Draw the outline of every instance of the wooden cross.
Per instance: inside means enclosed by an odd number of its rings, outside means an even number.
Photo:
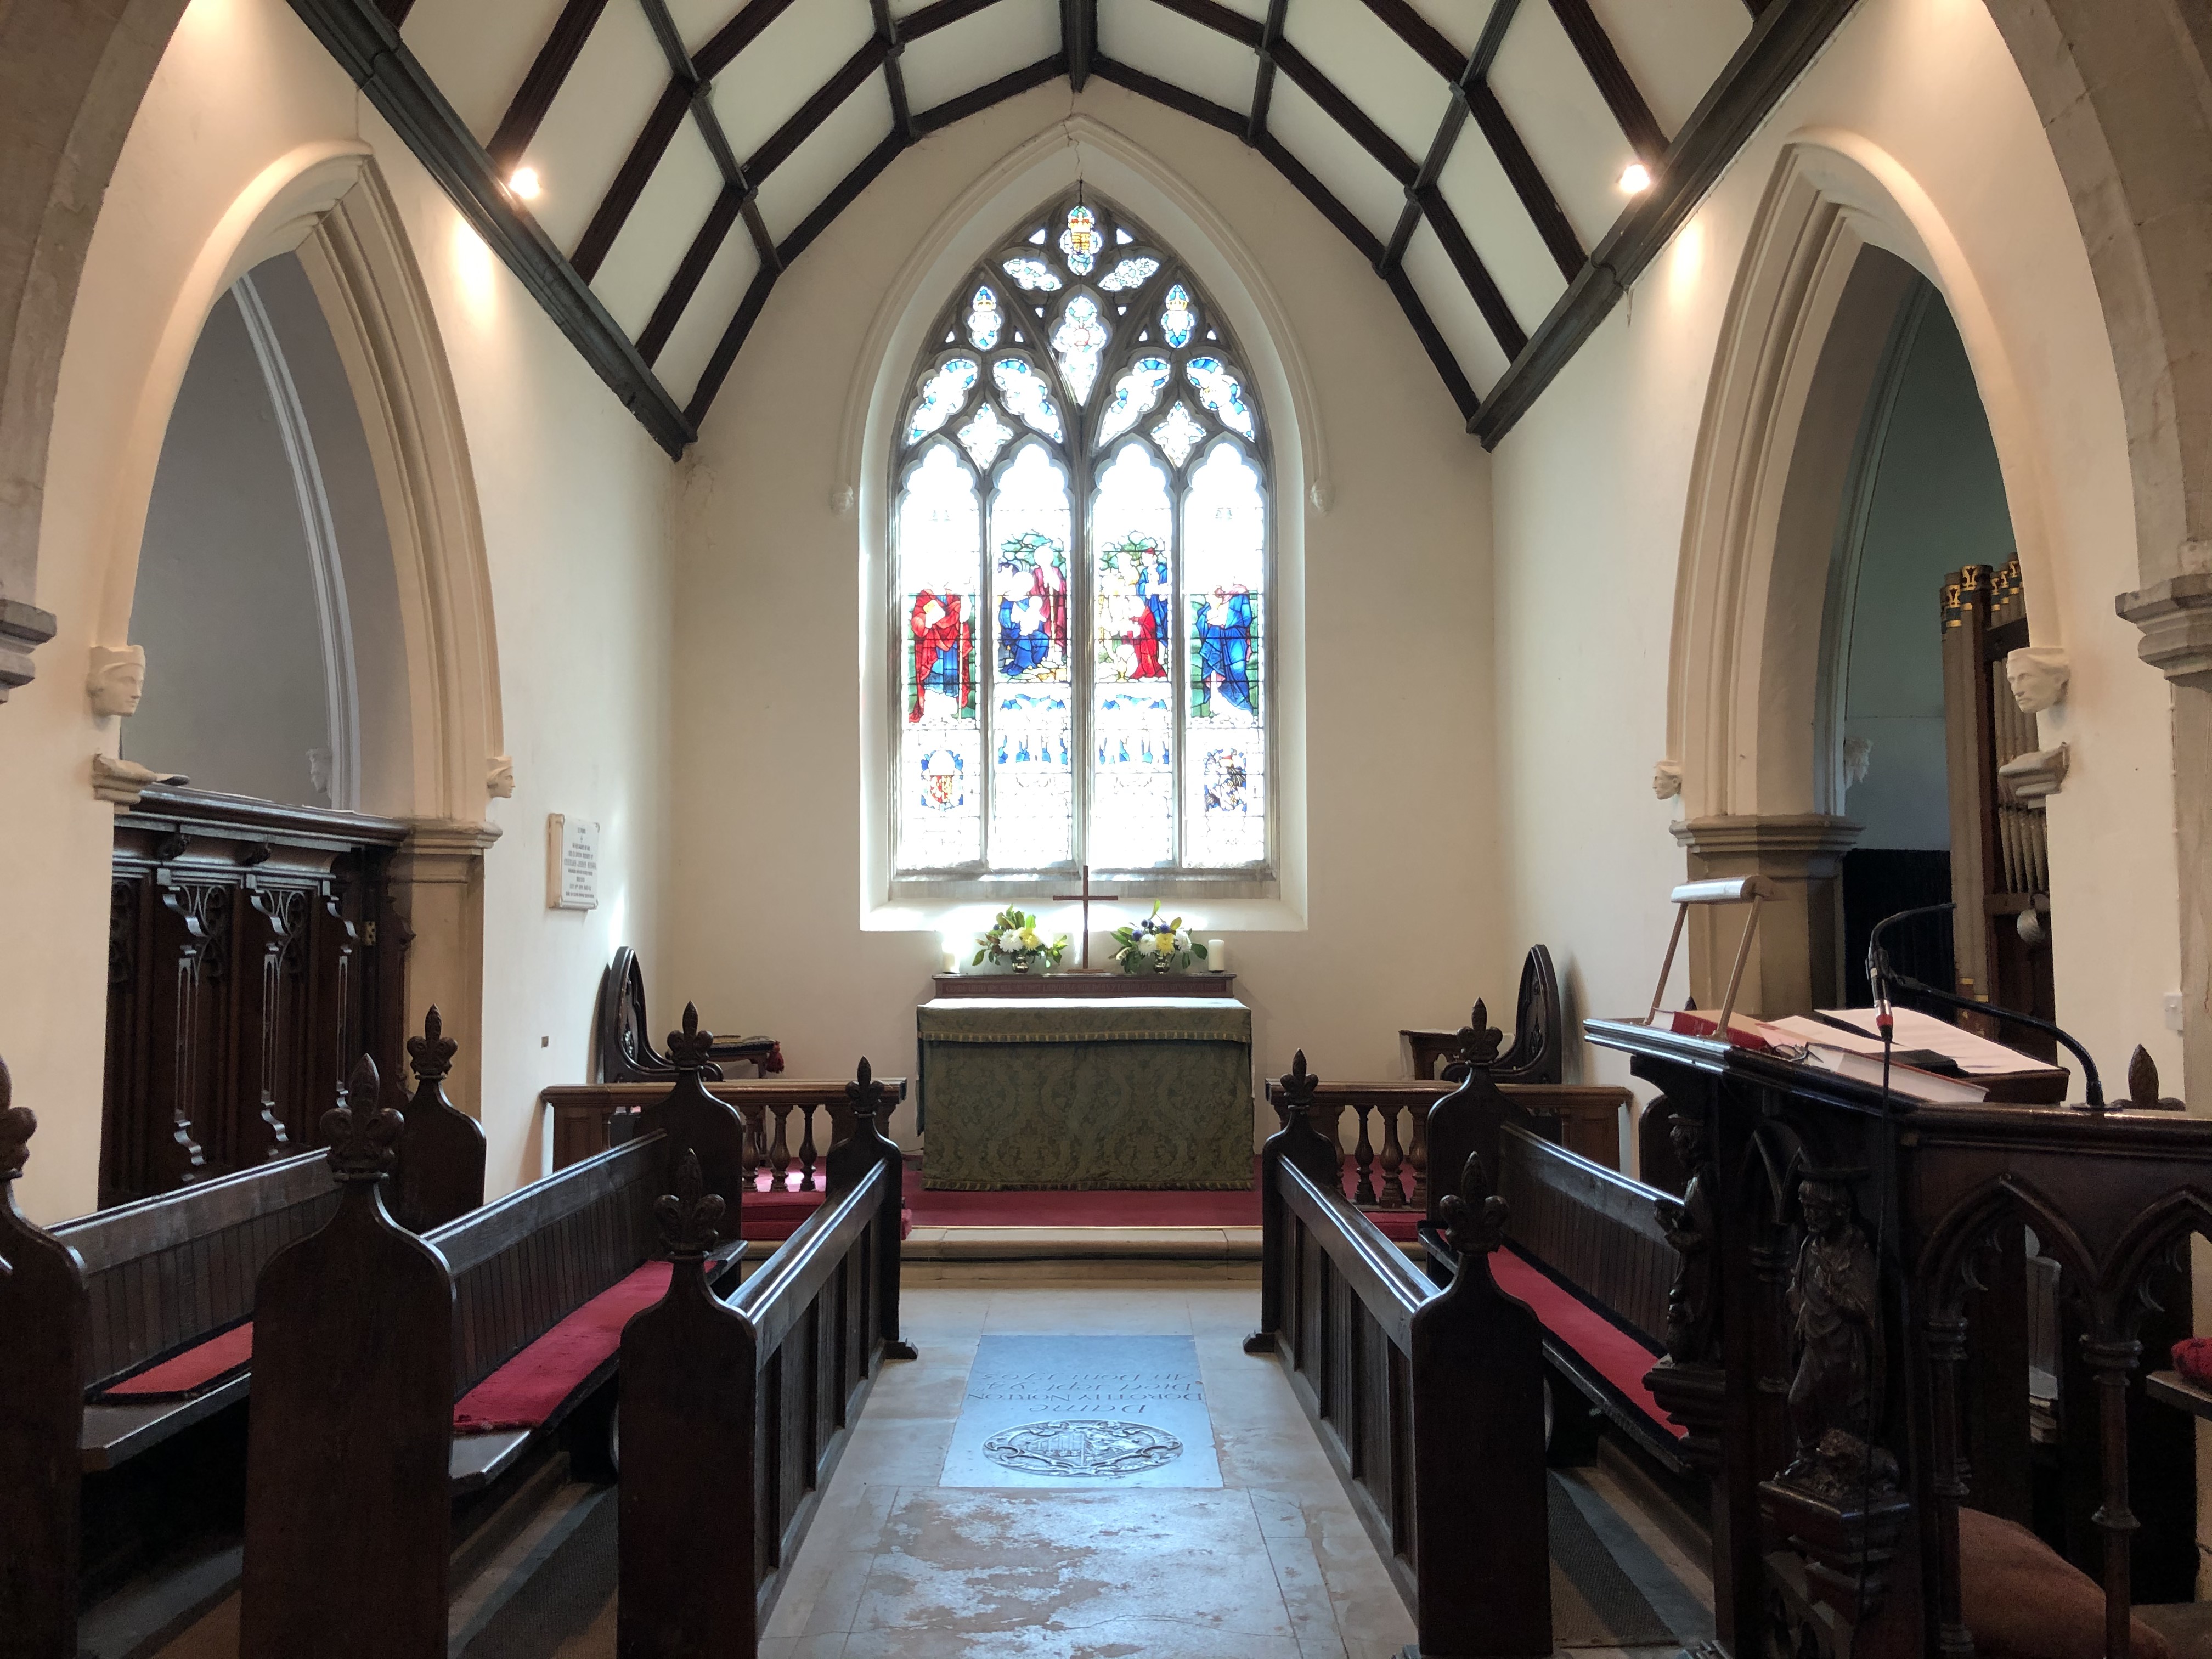
[[[1089,907],[1093,901],[1109,902],[1117,900],[1121,896],[1109,893],[1092,893],[1091,884],[1091,867],[1086,863],[1082,868],[1083,891],[1079,894],[1053,896],[1055,902],[1079,902],[1083,905],[1082,934],[1083,945],[1081,966],[1085,971],[1090,970],[1089,952],[1091,933],[1089,924]]]

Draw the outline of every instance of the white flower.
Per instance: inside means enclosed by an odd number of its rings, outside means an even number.
[[[1008,928],[1000,939],[1000,949],[1009,954],[1018,954],[1023,950],[1021,929],[1017,928]]]
[[[1139,951],[1146,956],[1157,955],[1160,948],[1159,935],[1147,933],[1137,941]]]
[[[1187,930],[1178,930],[1174,935],[1174,946],[1177,951],[1186,951],[1189,950],[1191,944],[1190,935]]]

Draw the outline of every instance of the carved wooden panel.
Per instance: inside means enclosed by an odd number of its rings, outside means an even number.
[[[401,1075],[403,932],[391,902],[387,869],[406,828],[391,821],[295,808],[185,790],[155,790],[117,821],[111,900],[109,981],[100,1202],[109,1207],[313,1148],[319,1121],[361,1051],[374,1052],[386,1076]]]

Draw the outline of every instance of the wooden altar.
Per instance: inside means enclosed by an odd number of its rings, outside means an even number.
[[[2158,1098],[2155,1074],[2138,1049],[2126,1109],[1917,1104],[1779,1057],[1625,1021],[1589,1021],[1588,1040],[1629,1054],[1635,1073],[1662,1088],[1690,1180],[1661,1216],[1683,1260],[1668,1304],[1666,1358],[1644,1378],[1712,1484],[1715,1602],[1721,1644],[1739,1659],[1783,1653],[1805,1659],[1930,1659],[1973,1651],[1962,1613],[1960,1511],[1965,1505],[2040,1528],[2062,1553],[2105,1585],[2107,1654],[2125,1659],[2133,1600],[2190,1600],[2196,1566],[2191,1419],[2146,1397],[2142,1376],[2186,1328],[2189,1234],[2212,1227],[2212,1124]],[[2064,1332],[2059,1405],[2061,1515],[2031,1513],[2026,1264],[2028,1242],[2057,1265]]]

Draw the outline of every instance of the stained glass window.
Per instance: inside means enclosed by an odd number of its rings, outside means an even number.
[[[1184,265],[1111,204],[1085,194],[1025,220],[957,289],[914,375],[896,463],[891,601],[900,649],[896,870],[911,878],[1045,877],[1086,862],[1103,872],[1251,877],[1271,866],[1270,491],[1265,422],[1230,331]]]

